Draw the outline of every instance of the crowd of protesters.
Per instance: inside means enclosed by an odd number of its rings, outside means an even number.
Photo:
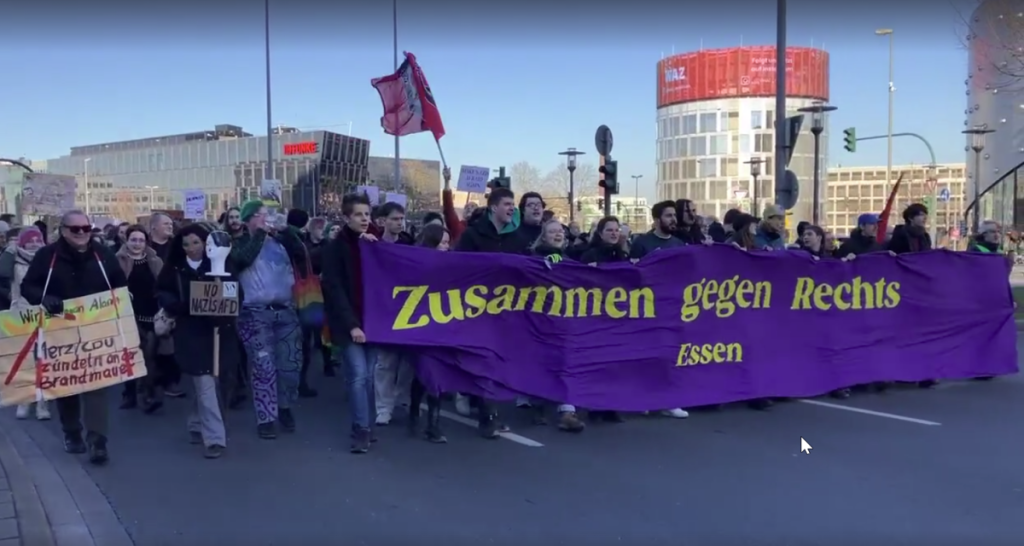
[[[40,305],[52,314],[62,310],[64,300],[122,287],[129,291],[149,375],[120,386],[121,409],[157,416],[170,398],[186,399],[191,409],[185,431],[206,458],[222,457],[227,447],[223,411],[243,409],[251,398],[255,433],[266,441],[297,430],[296,400],[319,396],[308,372],[318,359],[325,377],[344,375],[349,413],[351,453],[367,453],[376,440],[373,429],[402,419],[409,430],[435,443],[447,442],[441,426],[441,398],[427,391],[417,377],[410,355],[370,344],[363,329],[365,302],[359,243],[414,245],[440,251],[506,253],[595,265],[641,260],[658,250],[690,245],[727,243],[745,251],[804,251],[819,260],[852,260],[865,253],[888,252],[894,255],[931,250],[932,242],[927,231],[928,209],[915,203],[902,210],[902,221],[886,237],[878,238],[879,216],[868,213],[859,216],[857,228],[839,243],[823,227],[801,222],[789,242],[783,208],[769,204],[758,217],[734,208],[720,220],[700,216],[691,200],[662,201],[651,207],[651,226],[635,226],[635,232],[612,215],[600,219],[585,233],[576,222],[565,226],[553,217],[541,195],[530,191],[517,197],[509,188],[492,188],[483,207],[469,202],[460,216],[453,205],[449,170],[444,171],[443,211],[428,212],[415,233],[407,230],[404,207],[393,202],[374,208],[365,195],[349,194],[329,217],[315,217],[295,208],[282,217],[255,200],[228,209],[217,222],[176,225],[168,215],[153,213],[146,225],[119,224],[98,232],[83,211],[65,212],[53,234],[44,223],[14,228],[10,217],[1,222],[6,248],[0,255],[0,306],[8,310]],[[108,461],[108,388],[56,400],[66,452],[86,455],[96,465]],[[239,283],[241,308],[237,317],[191,316],[188,288],[212,269],[204,247],[213,231],[226,231],[232,241],[226,272]],[[614,411],[588,411],[584,420],[571,404],[521,397],[515,405],[529,412],[531,423],[542,427],[552,415],[558,429],[579,434],[589,422],[623,422],[623,416]],[[493,400],[447,392],[458,414],[475,417],[481,435],[492,440],[507,429]],[[294,289],[318,278],[325,314],[320,324],[301,319]],[[1000,226],[987,221],[971,241],[970,251],[1002,252]],[[50,419],[48,403],[18,406],[17,418]],[[746,402],[751,409],[766,410],[780,400],[760,399]],[[680,420],[689,416],[685,408],[666,408],[659,414]],[[858,388],[833,391],[833,397],[846,398]],[[885,389],[881,382],[862,389]],[[215,366],[214,347],[221,349]]]

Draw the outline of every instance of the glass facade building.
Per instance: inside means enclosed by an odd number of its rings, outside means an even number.
[[[75,176],[79,187],[77,203],[95,215],[127,216],[129,210],[141,215],[153,209],[182,209],[186,190],[202,190],[206,195],[207,218],[215,218],[228,206],[259,196],[261,185],[267,172],[268,137],[252,135],[233,125],[218,125],[213,130],[151,138],[74,147],[69,155],[40,162],[41,171]],[[302,131],[280,127],[272,137],[273,156],[270,177],[282,182],[284,207],[317,211],[340,204],[341,195],[368,181],[369,141],[327,131]]]
[[[775,144],[774,125],[775,119],[774,98],[746,97],[706,100],[672,105],[658,109],[657,163],[658,167],[657,195],[659,200],[690,199],[696,203],[700,213],[721,218],[729,208],[754,209],[758,215],[766,205],[774,202],[775,190],[773,172]],[[813,143],[809,119],[805,119],[789,168],[798,176],[801,189],[798,202],[787,219],[787,225],[812,218],[812,188],[814,168]],[[748,162],[753,159],[762,159],[757,206],[753,208],[753,180]],[[815,99],[787,98],[788,116],[795,115],[797,109],[815,104]],[[827,162],[829,130],[826,116],[820,145],[822,172]],[[827,177],[823,171],[821,189],[823,195]]]
[[[978,154],[973,151],[971,135],[964,135],[967,173],[967,204],[973,203],[975,183],[981,189],[980,203],[981,219],[992,219],[1009,228],[1024,230],[1024,192],[1018,186],[1024,179],[1024,64],[1019,54],[1024,44],[1024,36],[1021,32],[1021,13],[1016,4],[999,0],[984,0],[971,16],[967,39],[968,61],[966,80],[966,103],[964,129],[983,127],[995,132],[986,136],[984,149]]]

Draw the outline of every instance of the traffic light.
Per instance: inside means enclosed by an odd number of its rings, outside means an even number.
[[[843,130],[845,143],[844,147],[846,151],[852,153],[856,151],[856,143],[857,139],[856,134],[856,129],[852,127]]]
[[[604,175],[604,179],[599,183],[600,187],[604,188],[606,196],[611,195],[615,195],[619,193],[619,189],[617,181],[617,161],[613,160],[609,160],[599,168],[599,172]]]
[[[499,176],[491,179],[487,184],[488,188],[495,189],[500,188],[511,189],[511,182],[510,177],[506,175],[505,167],[499,167]]]
[[[603,209],[604,207],[604,199],[602,198],[598,198],[598,207],[599,209]]]
[[[582,201],[577,201],[576,206],[577,213],[582,211]]]

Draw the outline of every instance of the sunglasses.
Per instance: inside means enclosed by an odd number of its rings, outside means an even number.
[[[91,233],[91,226],[74,226],[64,225],[63,227],[69,231],[73,234]]]

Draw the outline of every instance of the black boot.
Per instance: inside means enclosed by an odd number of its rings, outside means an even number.
[[[155,385],[144,395],[143,412],[146,414],[152,414],[162,408],[164,395],[162,387]]]
[[[82,437],[81,433],[65,433],[64,438],[64,448],[67,453],[74,454],[81,454],[86,453],[87,449]]]
[[[410,391],[409,414],[409,419],[407,425],[407,429],[410,435],[415,435],[418,430],[419,420],[421,413],[421,407],[422,401],[426,393],[425,387],[418,378],[414,378],[411,385]]]
[[[447,443],[447,438],[443,435],[440,424],[440,401],[435,397],[431,396],[428,401],[427,422],[427,427],[425,433],[426,440],[432,443]]]
[[[103,436],[97,435],[93,435],[88,443],[88,454],[89,462],[95,465],[103,465],[107,463],[109,459],[109,456],[107,448],[107,439]]]
[[[125,382],[122,393],[122,401],[120,405],[120,409],[134,409],[138,407],[137,396],[137,387],[135,381]]]

